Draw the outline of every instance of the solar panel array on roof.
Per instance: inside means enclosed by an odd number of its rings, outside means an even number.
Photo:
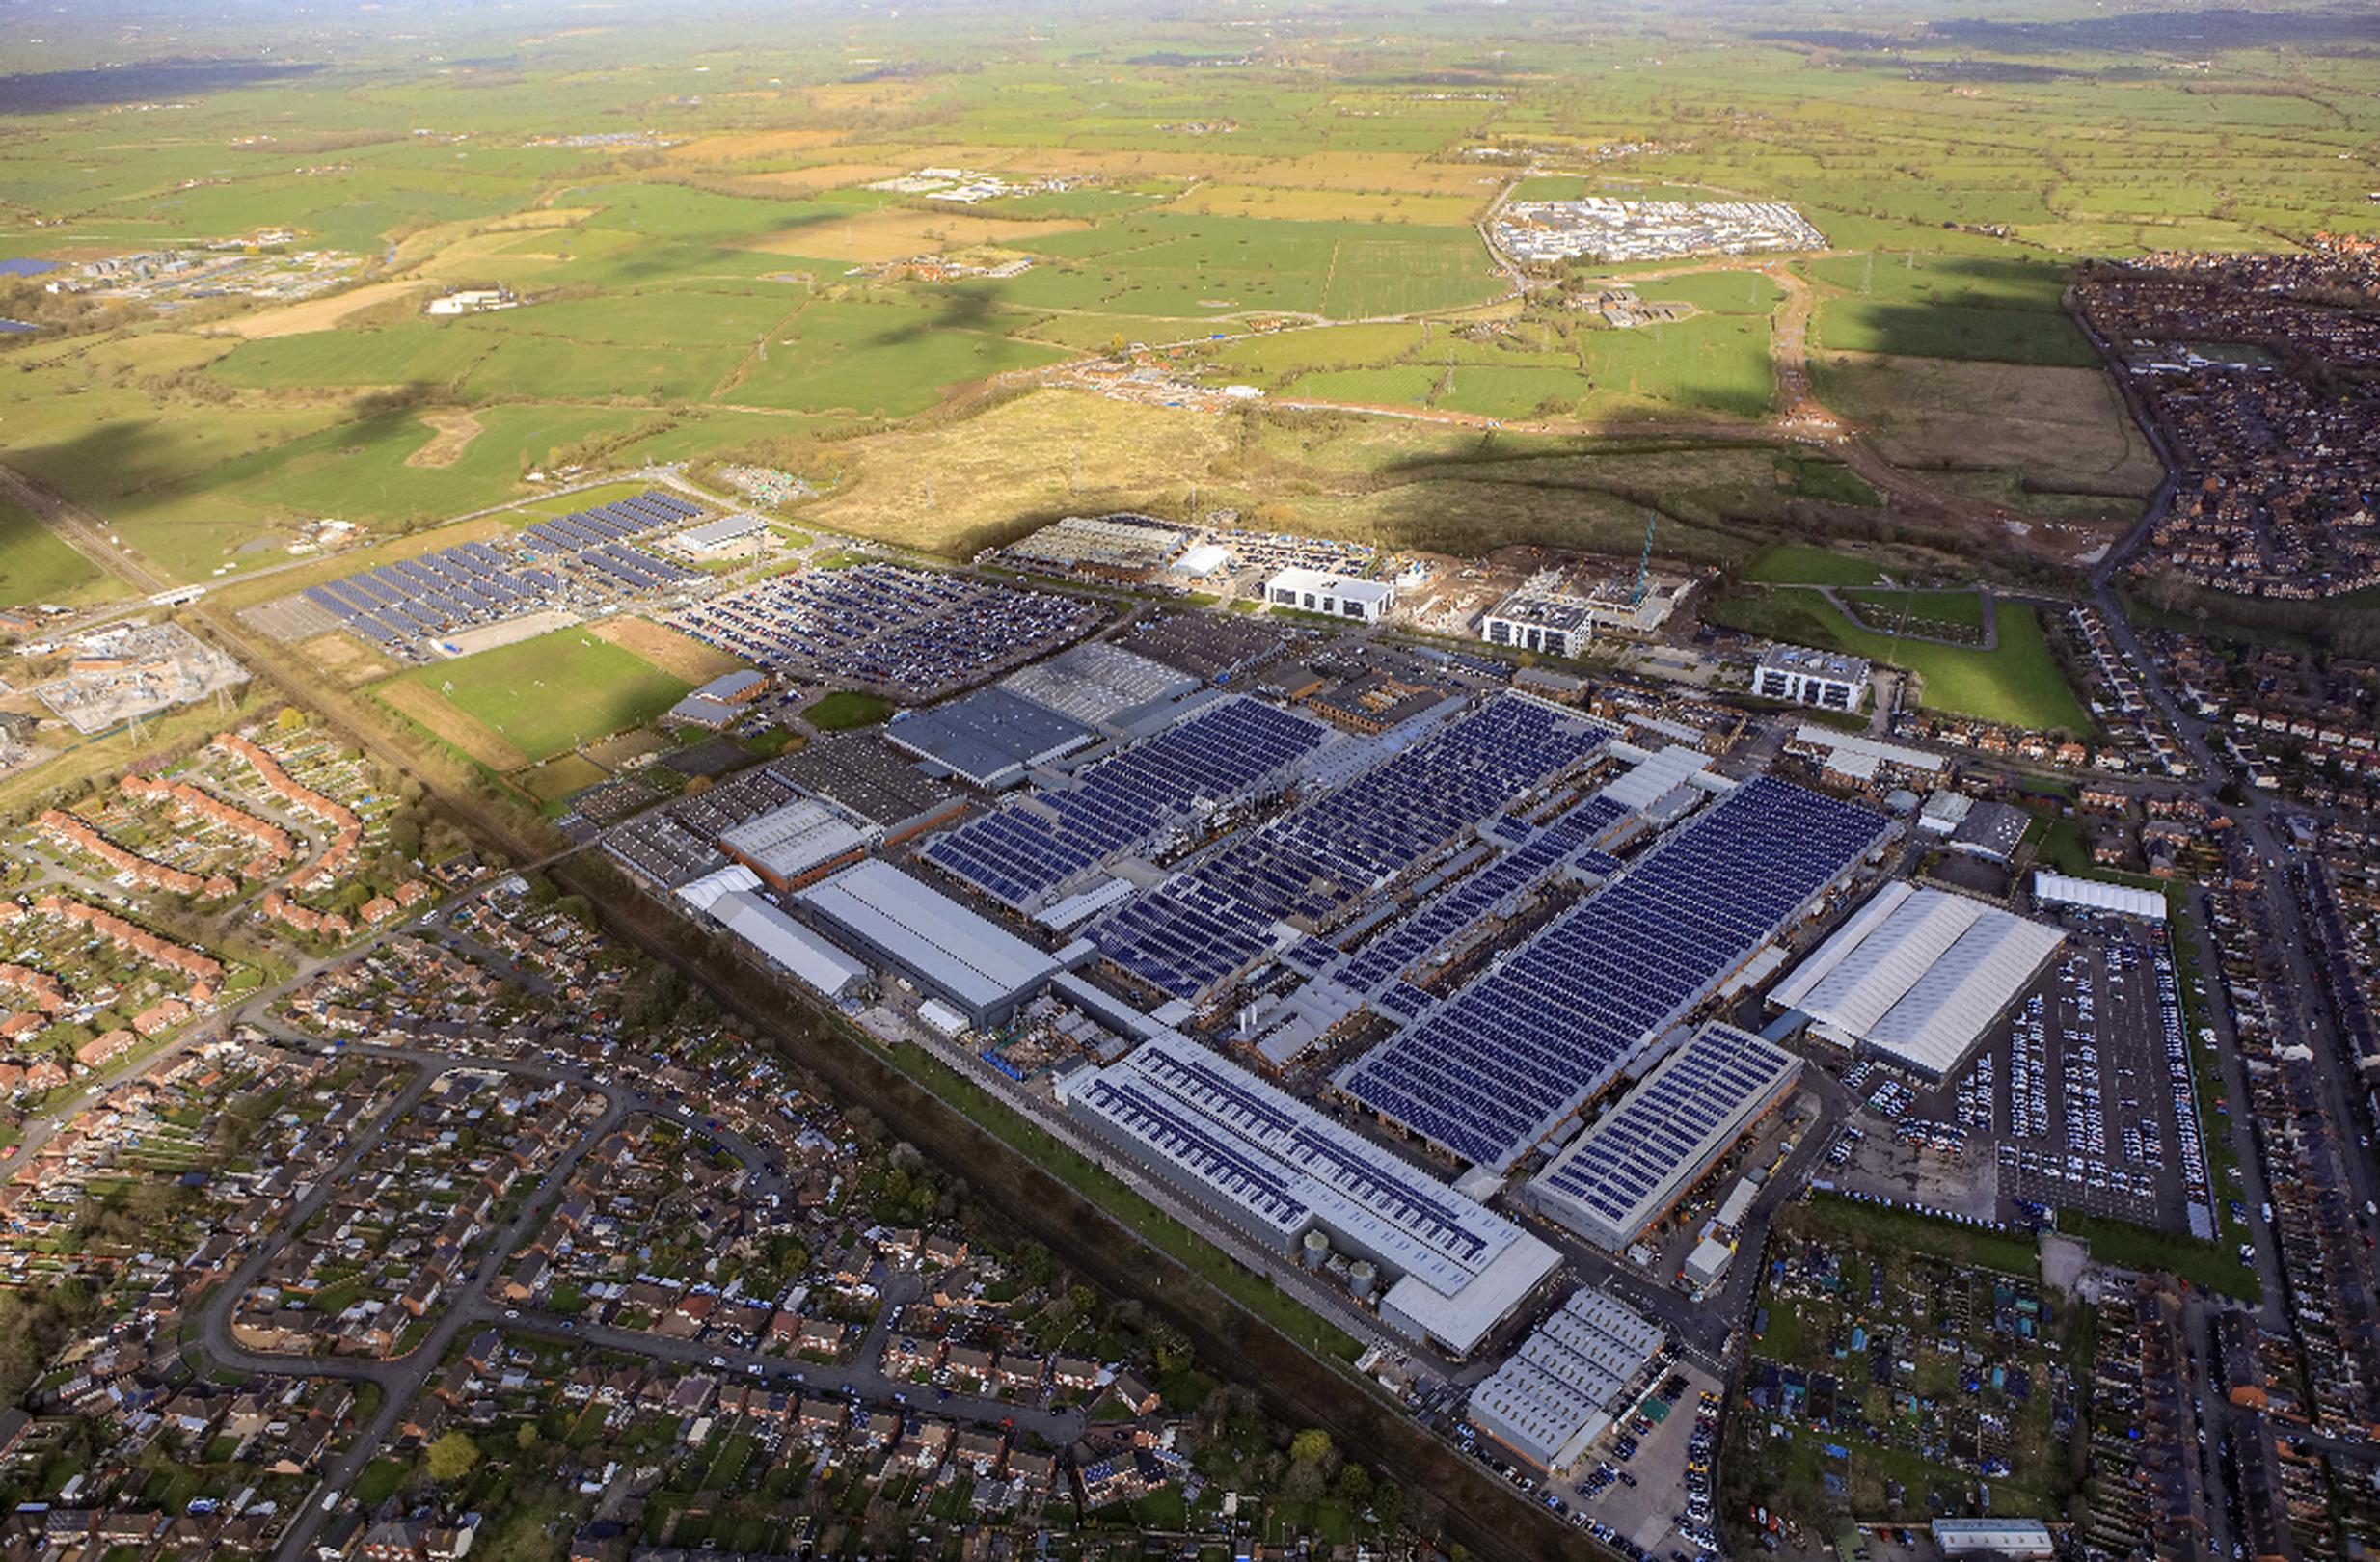
[[[1116,964],[1175,998],[1195,999],[1272,947],[1275,924],[1234,897],[1187,875],[1175,875],[1129,902],[1090,934],[1095,944]]]
[[[1199,876],[1272,917],[1302,915],[1318,922],[1414,866],[1468,826],[1506,809],[1534,787],[1601,747],[1609,734],[1589,721],[1522,696],[1498,695],[1462,718],[1215,856],[1198,870]]]
[[[1401,1286],[1418,1283],[1443,1302],[1472,1297],[1483,1311],[1468,1323],[1482,1333],[1558,1264],[1556,1253],[1508,1220],[1462,1197],[1432,1176],[1185,1037],[1160,1035],[1119,1063],[1067,1088],[1068,1110],[1144,1164],[1153,1166],[1226,1218],[1285,1252],[1307,1230],[1320,1225],[1343,1251],[1371,1259]],[[1416,1312],[1441,1313],[1407,1293]]]
[[[1705,1172],[1753,1119],[1783,1093],[1801,1070],[1799,1058],[1733,1026],[1712,1022],[1654,1069],[1617,1107],[1592,1124],[1529,1184],[1529,1197],[1543,1211],[1611,1252],[1621,1252]]]
[[[515,617],[546,606],[563,591],[564,579],[550,569],[528,564],[484,542],[472,542],[382,566],[303,590],[302,597],[337,616],[352,633],[395,650],[419,639]],[[583,565],[611,589],[649,590],[693,573],[615,541],[612,534],[585,534],[585,542],[561,547],[543,534],[555,521],[527,528],[520,535],[524,545],[553,562]],[[701,513],[696,507],[659,490],[602,508],[638,516],[635,530],[644,530]]]
[[[1460,718],[1129,903],[1090,933],[1103,955],[1176,998],[1195,998],[1269,946],[1274,924],[1297,915],[1318,924],[1434,853],[1465,827],[1505,809],[1535,786],[1597,750],[1608,735],[1592,723],[1531,700],[1501,694]]]
[[[1459,1157],[1501,1171],[1609,1083],[1659,1033],[1701,1001],[1877,842],[1888,822],[1874,813],[1766,777],[1755,777],[1662,844],[1624,875],[1556,920],[1501,965],[1340,1072],[1338,1086],[1366,1105]]]
[[[1430,898],[1401,924],[1374,939],[1334,976],[1344,985],[1366,996],[1377,991],[1489,916],[1510,915],[1520,898],[1542,886],[1564,862],[1589,850],[1606,830],[1629,817],[1627,808],[1600,795],[1572,808],[1539,830],[1508,816],[1500,816],[1496,825],[1518,825],[1522,845],[1466,877],[1445,893]],[[1498,839],[1510,841],[1511,833],[1490,826]]]
[[[929,844],[924,856],[1013,908],[1025,909],[1094,866],[1138,850],[1202,810],[1238,799],[1322,744],[1329,731],[1312,719],[1243,698],[1232,698],[1085,770],[1072,786],[979,818]]]

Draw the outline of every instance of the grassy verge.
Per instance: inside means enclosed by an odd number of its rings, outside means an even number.
[[[1951,1261],[2038,1279],[2041,1272],[2039,1249],[2030,1237],[1971,1227],[1904,1210],[1858,1202],[1819,1191],[1811,1196],[1810,1206],[1818,1223],[1842,1234],[1880,1247],[1929,1253]]]

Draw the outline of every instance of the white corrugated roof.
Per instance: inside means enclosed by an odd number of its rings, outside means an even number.
[[[882,861],[871,858],[799,893],[798,898],[823,917],[880,949],[906,970],[974,1006],[992,1007],[1027,994],[1058,970],[1058,962],[1046,954]]]
[[[2044,903],[2066,904],[2133,916],[2162,923],[2167,915],[2167,900],[2161,893],[2092,879],[2081,878],[2042,870],[2035,873],[2034,899]]]
[[[695,911],[710,911],[720,897],[732,892],[755,889],[760,882],[757,875],[744,864],[735,863],[692,880],[676,891],[677,896]]]
[[[2063,931],[1962,896],[1898,882],[1888,885],[1771,993],[1771,1001],[1891,1054],[1936,1078],[1951,1072],[1993,1019],[2023,990],[2064,939]]]
[[[718,896],[712,908],[713,914],[733,934],[746,942],[806,984],[828,997],[837,997],[869,977],[868,967],[852,956],[802,926],[750,890],[735,890]]]

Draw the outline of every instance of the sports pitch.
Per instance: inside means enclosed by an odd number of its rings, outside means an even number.
[[[656,717],[693,687],[583,627],[571,627],[512,645],[406,672],[379,687],[385,700],[392,684],[414,691],[401,697],[417,722],[470,754],[473,726],[492,735],[520,755],[523,764],[547,760]],[[439,732],[441,706],[462,718]],[[473,754],[486,764],[490,754]]]

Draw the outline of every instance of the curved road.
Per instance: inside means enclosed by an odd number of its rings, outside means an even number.
[[[911,1389],[885,1377],[876,1364],[894,1308],[919,1292],[922,1282],[913,1275],[890,1276],[882,1286],[883,1306],[850,1365],[789,1363],[784,1357],[597,1325],[536,1309],[507,1308],[487,1294],[507,1262],[529,1238],[587,1153],[633,1115],[675,1122],[718,1144],[743,1163],[758,1197],[785,1198],[792,1190],[771,1155],[741,1134],[690,1110],[605,1081],[574,1064],[354,1042],[339,1049],[346,1054],[414,1064],[416,1076],[356,1138],[356,1143],[201,1306],[201,1339],[212,1361],[249,1373],[346,1379],[376,1385],[383,1396],[371,1419],[319,1475],[318,1493],[296,1514],[276,1553],[278,1562],[297,1562],[343,1495],[392,1438],[412,1403],[468,1328],[492,1327],[559,1339],[581,1338],[606,1349],[720,1371],[724,1379],[838,1392],[859,1404],[897,1412]],[[605,1100],[605,1108],[543,1175],[509,1222],[493,1237],[466,1282],[448,1294],[429,1334],[408,1354],[390,1360],[257,1352],[241,1347],[231,1335],[231,1311],[275,1254],[316,1217],[389,1128],[416,1108],[438,1077],[458,1070],[487,1071],[579,1086]],[[1084,1413],[960,1394],[931,1400],[920,1389],[920,1408],[954,1419],[1016,1427],[1063,1447],[1079,1437],[1088,1423]],[[282,1037],[313,1040],[271,1021],[250,1021]]]

